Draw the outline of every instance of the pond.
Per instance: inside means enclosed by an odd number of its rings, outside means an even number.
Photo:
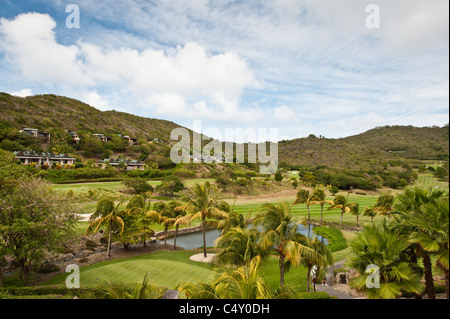
[[[177,236],[177,247],[181,247],[187,250],[199,248],[203,246],[203,241],[202,232],[194,232],[196,233],[181,234]],[[221,230],[213,229],[206,231],[206,243],[207,247],[214,247],[215,240],[220,236]],[[310,229],[309,232],[311,237],[317,237],[321,241],[327,245],[328,244],[328,240],[320,235],[316,235],[313,231],[314,226],[309,225]],[[308,236],[308,228],[302,225],[298,225],[298,232],[304,235],[304,236]],[[171,238],[167,238],[167,244],[173,245],[174,241],[174,237],[169,237]],[[156,244],[164,244],[164,240],[158,240]]]

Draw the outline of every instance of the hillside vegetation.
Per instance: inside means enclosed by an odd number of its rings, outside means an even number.
[[[168,121],[141,117],[117,111],[101,111],[79,101],[65,97],[50,95],[41,95],[24,98],[17,97],[4,93],[0,93],[0,148],[11,152],[27,149],[31,150],[73,154],[77,159],[78,167],[88,159],[97,160],[110,157],[123,156],[143,161],[148,165],[147,169],[170,169],[175,167],[170,158],[171,145],[177,141],[170,141],[170,132],[179,126],[175,123]],[[374,189],[385,186],[395,188],[402,187],[413,182],[417,176],[413,170],[426,171],[428,165],[424,161],[443,161],[448,164],[449,126],[440,127],[431,127],[393,126],[379,127],[357,135],[338,139],[312,136],[279,142],[279,167],[286,170],[293,169],[299,171],[298,177],[304,182],[312,184],[335,185],[342,189],[358,188],[367,189]],[[204,165],[178,165],[177,169],[179,177],[186,178],[200,177],[215,178],[221,177],[226,166]],[[51,142],[47,144],[38,143],[17,131],[26,126],[50,132],[52,136]],[[251,164],[233,166],[242,178],[249,171],[258,171],[258,165]],[[76,131],[81,136],[81,143],[74,145],[64,130]],[[117,134],[128,135],[139,140],[135,145],[129,145]],[[113,137],[110,142],[102,142],[91,134],[100,133]],[[105,176],[104,172],[95,178],[115,178],[117,174]],[[439,177],[445,179],[448,175],[448,169],[444,168]],[[162,140],[163,144],[148,143],[155,138]],[[222,178],[221,183],[226,187],[230,187],[229,182]],[[145,178],[155,177],[154,171],[150,172]],[[236,179],[236,172],[232,173],[225,174]],[[51,172],[45,173],[50,176]]]

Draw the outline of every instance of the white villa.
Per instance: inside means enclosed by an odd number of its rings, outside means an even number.
[[[128,171],[140,170],[144,170],[144,166],[145,164],[136,160],[129,160],[109,159],[104,159],[106,160],[101,160],[98,164],[99,167],[104,168],[107,163],[113,167],[114,167],[118,168],[122,163],[125,165],[125,169]]]
[[[67,165],[74,166],[76,159],[70,156],[65,154],[61,154],[57,155],[52,153],[42,153],[30,152],[26,151],[24,152],[14,152],[15,158],[25,165],[44,165],[46,164],[52,167],[54,163],[59,164],[62,166]]]
[[[23,129],[18,132],[29,134],[28,135],[32,138],[36,138],[44,140],[50,140],[51,135],[47,132],[37,130],[39,129],[29,128],[23,128]]]

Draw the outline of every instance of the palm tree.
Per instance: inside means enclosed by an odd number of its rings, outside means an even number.
[[[375,209],[379,215],[387,215],[389,220],[391,219],[391,213],[393,210],[394,199],[395,199],[393,195],[387,194],[383,194],[378,198],[376,203],[374,206]]]
[[[299,223],[305,225],[306,221],[294,221],[291,212],[291,206],[286,202],[282,202],[277,204],[269,203],[262,204],[261,211],[263,212],[256,216],[254,221],[255,227],[262,227],[262,232],[260,240],[263,247],[267,249],[272,248],[278,256],[279,260],[280,276],[280,285],[284,284],[285,263],[289,260],[292,265],[297,266],[300,262],[302,256],[315,255],[313,250],[301,244],[297,240],[299,235],[297,232]]]
[[[421,276],[413,271],[413,268],[405,253],[409,245],[407,239],[403,238],[394,230],[388,227],[384,219],[380,224],[373,224],[365,225],[362,230],[350,244],[352,250],[349,260],[349,267],[355,268],[359,274],[356,278],[351,281],[351,285],[360,290],[364,291],[370,299],[392,299],[397,298],[401,295],[402,291],[409,293],[419,293],[422,289]],[[371,287],[366,284],[371,281],[373,274],[368,273],[368,267],[372,265],[377,265],[379,272],[379,287]]]
[[[359,203],[350,203],[349,206],[350,206],[350,210],[351,214],[355,215],[356,217],[358,227],[359,226],[360,226],[359,220],[359,216],[362,212],[360,211],[360,207]]]
[[[426,293],[429,299],[435,299],[434,285],[432,271],[431,253],[434,252],[429,245],[429,234],[430,230],[426,228],[431,226],[429,224],[424,228],[423,223],[430,223],[431,216],[425,215],[425,212],[432,213],[432,210],[439,206],[438,202],[444,198],[444,192],[436,189],[428,188],[415,187],[405,189],[404,193],[397,196],[398,203],[394,207],[393,213],[395,218],[395,222],[392,227],[409,239],[411,255],[411,260],[416,261],[416,256],[422,257],[425,279],[425,287]]]
[[[378,213],[376,209],[373,207],[366,207],[363,213],[361,214],[364,216],[368,216],[371,218],[372,224],[373,222],[374,217],[376,217]]]
[[[133,288],[123,284],[119,284],[108,282],[102,285],[103,290],[106,294],[109,299],[162,299],[167,288],[162,287],[150,286],[148,282],[150,277],[146,274],[142,282],[137,284]],[[104,297],[105,296],[98,296],[94,293],[93,297],[96,299]]]
[[[222,229],[222,234],[226,233],[229,230],[237,227],[242,228],[246,228],[250,218],[251,214],[250,212],[245,218],[244,215],[234,211],[234,205],[235,204],[231,205],[223,201],[218,203],[218,209],[228,214],[228,218],[219,220],[218,229]]]
[[[218,209],[218,202],[219,190],[208,182],[203,185],[197,184],[188,190],[182,200],[186,202],[185,209],[192,212],[181,220],[188,223],[196,219],[200,219],[201,220],[203,235],[203,241],[204,257],[207,257],[206,246],[206,227],[207,219],[213,218],[220,219],[227,218],[228,214]]]
[[[308,256],[304,256],[301,261],[302,265],[303,263],[307,269],[307,292],[310,292],[310,281],[311,271],[315,265],[319,269],[326,269],[330,265],[334,263],[334,259],[331,251],[327,247],[326,245],[319,241],[316,237],[312,239],[302,236],[302,238],[298,241],[305,246],[310,248],[317,253],[314,255]]]
[[[341,209],[340,224],[342,226],[343,219],[343,215],[351,211],[351,206],[354,204],[348,202],[348,198],[342,195],[337,195],[334,199],[330,207],[328,208],[329,210],[334,209]]]
[[[114,199],[110,197],[104,197],[98,201],[96,211],[92,214],[90,219],[91,221],[87,229],[86,230],[85,234],[92,232],[97,232],[101,226],[107,226],[109,236],[108,240],[107,257],[110,258],[111,241],[112,231],[114,226],[118,225],[120,233],[122,233],[124,228],[124,221],[119,216],[120,212],[119,207],[123,202],[119,202],[116,206]]]
[[[261,261],[259,257],[254,257],[247,266],[244,266],[223,274],[210,283],[198,282],[195,284],[186,284],[182,283],[178,285],[177,289],[185,292],[189,299],[279,299],[285,299],[296,298],[297,292],[295,288],[288,285],[279,286],[273,293],[269,286],[259,271],[259,265]]]
[[[313,196],[313,192],[312,194],[307,190],[302,189],[297,192],[296,198],[292,205],[305,204],[307,204],[306,205],[308,212],[308,221],[310,218],[310,205],[312,204]]]
[[[449,298],[449,203],[448,198],[442,198],[433,203],[426,203],[419,212],[413,215],[407,222],[415,228],[414,232],[410,233],[409,239],[413,243],[419,244],[422,248],[425,251],[436,256],[436,267],[441,269],[443,271],[446,285],[446,297]]]
[[[333,202],[329,200],[326,200],[326,195],[323,189],[318,188],[316,189],[315,189],[313,193],[312,200],[310,203],[311,204],[319,204],[321,207],[321,215],[320,220],[322,223],[323,219],[323,208],[325,204],[332,204]]]
[[[144,248],[146,246],[146,242],[148,238],[154,235],[154,232],[151,226],[155,223],[160,223],[160,214],[152,209],[151,204],[152,197],[152,193],[148,192],[134,195],[129,201],[125,209],[125,213],[130,214],[135,214],[135,217],[139,219],[138,223],[140,227],[140,238],[143,243]]]
[[[179,223],[176,222],[180,220],[180,215],[183,215],[183,209],[176,209],[182,205],[178,202],[174,201],[167,202],[169,203],[163,202],[159,202],[154,205],[154,210],[160,214],[160,220],[164,225],[164,245],[166,245],[167,240],[167,236],[169,227],[176,225],[178,231]]]
[[[263,247],[259,244],[259,231],[255,228],[247,228],[235,227],[222,234],[216,241],[216,247],[221,249],[215,256],[212,262],[214,264],[218,264],[226,266],[248,266],[251,261],[256,257],[263,258],[269,254],[270,250]]]

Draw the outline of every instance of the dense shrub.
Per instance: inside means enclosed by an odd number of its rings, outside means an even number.
[[[313,230],[317,235],[320,235],[328,239],[328,246],[327,244],[328,249],[332,252],[336,252],[344,249],[347,248],[347,242],[341,231],[335,228],[323,227],[314,227]]]
[[[158,179],[167,177],[170,173],[171,172],[164,171],[157,169],[148,169],[140,171],[142,170],[129,171],[125,173],[128,177],[133,178],[137,177],[141,178],[150,179]]]
[[[66,169],[62,170],[56,170],[52,169],[39,172],[39,176],[44,178],[50,181],[66,181],[85,180],[105,178],[115,178],[119,177],[119,171],[113,168],[108,169],[104,169],[89,167],[85,167],[83,168],[70,170]]]
[[[148,184],[146,180],[138,177],[139,178],[125,178],[122,183],[124,184],[127,189],[134,193],[139,194],[151,191],[153,191],[153,187],[149,184]]]

